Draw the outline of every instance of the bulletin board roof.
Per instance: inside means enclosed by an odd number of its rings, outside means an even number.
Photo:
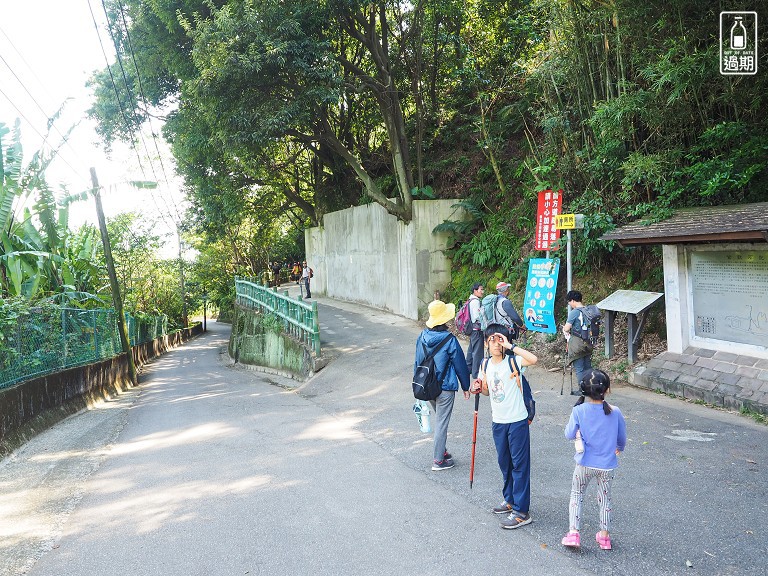
[[[704,242],[768,242],[768,202],[750,204],[706,207],[687,208],[676,211],[674,215],[663,221],[649,224],[644,221],[636,221],[602,235],[601,240],[614,240],[625,246],[645,244],[670,244]]]
[[[626,313],[631,314],[639,314],[651,306],[658,300],[663,297],[663,293],[650,292],[630,290],[617,290],[602,301],[596,304],[599,309]]]

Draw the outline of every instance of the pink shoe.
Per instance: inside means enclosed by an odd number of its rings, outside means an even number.
[[[601,549],[606,550],[611,550],[612,548],[610,536],[601,536],[600,531],[596,535],[596,541],[599,545]]]
[[[565,535],[561,541],[562,545],[568,547],[576,549],[580,548],[580,536],[579,532],[574,532],[572,531]]]

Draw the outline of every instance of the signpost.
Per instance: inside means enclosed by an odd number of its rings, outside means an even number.
[[[567,291],[572,290],[572,246],[571,242],[572,238],[571,233],[571,229],[583,229],[583,214],[561,214],[556,219],[556,226],[558,229],[566,229],[566,233],[567,275]]]
[[[529,267],[523,311],[526,327],[530,330],[553,334],[557,332],[554,312],[554,305],[559,269],[559,258],[551,259],[547,258],[539,259],[529,259]]]
[[[560,232],[555,225],[555,219],[561,210],[562,200],[562,190],[555,191],[549,190],[545,190],[538,193],[538,207],[536,220],[535,237],[535,250],[549,251],[552,245],[556,243],[560,236]]]

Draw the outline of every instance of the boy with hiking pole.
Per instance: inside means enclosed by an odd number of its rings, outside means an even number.
[[[503,480],[502,494],[504,499],[500,505],[492,509],[493,513],[506,515],[500,526],[505,529],[514,529],[533,522],[529,513],[530,497],[530,443],[529,424],[533,417],[533,403],[529,387],[520,372],[521,368],[537,363],[537,357],[532,353],[510,342],[510,334],[507,328],[499,324],[489,324],[484,333],[490,357],[483,362],[477,378],[473,381],[471,392],[490,396],[493,436]],[[504,353],[510,351],[509,357]]]

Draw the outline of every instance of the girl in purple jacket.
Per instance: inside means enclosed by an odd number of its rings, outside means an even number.
[[[580,548],[580,535],[579,531],[583,498],[591,479],[595,477],[598,487],[597,499],[600,511],[600,530],[596,535],[596,540],[602,550],[611,550],[611,541],[609,532],[611,511],[611,484],[618,461],[617,455],[624,450],[626,443],[626,427],[624,418],[617,406],[612,406],[604,399],[610,388],[610,379],[604,371],[590,368],[584,375],[580,383],[581,396],[574,407],[565,430],[565,437],[570,440],[575,440],[579,432],[584,450],[575,454],[576,467],[573,474],[569,510],[569,531],[561,541],[564,546],[572,548]]]

